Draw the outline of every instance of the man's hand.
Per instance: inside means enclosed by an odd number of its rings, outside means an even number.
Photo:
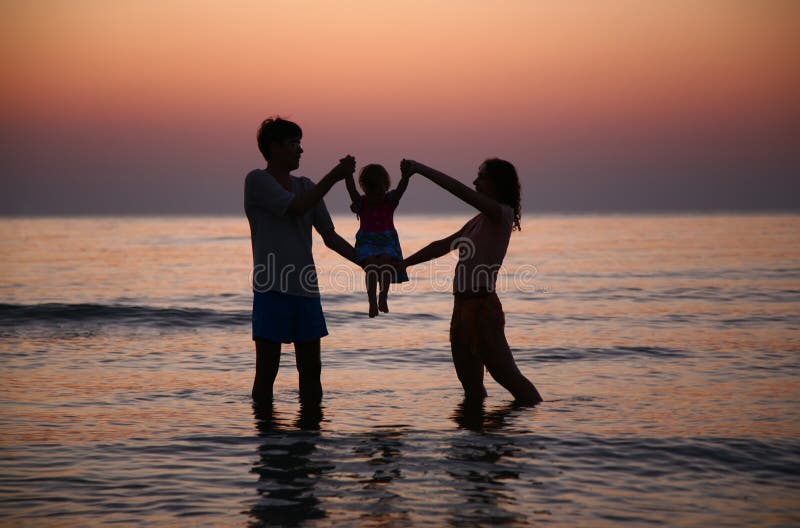
[[[353,174],[355,170],[355,159],[352,155],[348,155],[338,161],[340,162],[337,165],[331,172],[334,176],[335,181],[340,181]]]

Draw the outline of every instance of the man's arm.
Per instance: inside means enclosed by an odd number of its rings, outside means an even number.
[[[355,249],[332,228],[321,233],[320,234],[326,246],[344,258],[356,264],[360,265],[356,260],[356,254]]]
[[[295,215],[302,215],[314,207],[337,182],[345,178],[349,174],[351,176],[355,169],[355,159],[349,155],[344,158],[325,176],[309,191],[297,194],[295,196],[289,204],[287,208],[287,213]]]

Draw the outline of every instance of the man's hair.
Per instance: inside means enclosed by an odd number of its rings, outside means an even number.
[[[488,175],[494,183],[497,199],[502,203],[511,206],[514,210],[514,214],[513,229],[521,230],[520,217],[521,219],[521,191],[519,179],[514,165],[507,161],[497,158],[491,158],[484,161],[482,165]]]
[[[258,148],[266,160],[270,160],[269,146],[274,143],[280,143],[289,139],[302,139],[302,129],[294,122],[283,119],[278,116],[267,118],[262,122],[258,130],[257,136]]]
[[[364,192],[368,194],[369,191],[377,188],[377,184],[382,183],[385,185],[385,189],[388,191],[391,185],[391,179],[386,169],[381,164],[368,164],[362,168],[359,174],[359,184]]]

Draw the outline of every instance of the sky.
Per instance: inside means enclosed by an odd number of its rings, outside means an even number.
[[[297,174],[319,180],[345,153],[355,155],[358,164],[383,163],[397,180],[402,157],[416,159],[471,184],[482,160],[497,156],[515,163],[522,181],[524,210],[532,212],[637,212],[641,211],[800,210],[800,2],[789,0],[614,0],[382,1],[40,0],[4,0],[0,5],[0,179],[0,214],[242,214],[243,177],[249,170],[265,166],[254,140],[259,123],[268,116],[281,115],[302,125],[305,154]],[[400,212],[443,212],[464,209],[458,201],[419,176],[413,179]],[[342,183],[325,198],[332,212],[346,211],[347,193]]]

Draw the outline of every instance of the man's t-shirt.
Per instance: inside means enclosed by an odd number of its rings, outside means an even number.
[[[245,180],[244,207],[250,225],[254,267],[252,279],[253,290],[260,292],[272,291],[309,297],[318,297],[319,293],[316,272],[312,252],[312,225],[320,234],[332,230],[334,225],[322,199],[314,207],[301,216],[286,213],[288,206],[296,194],[310,191],[316,185],[306,177],[291,177],[291,191],[287,191],[270,173],[262,169],[250,171]]]

